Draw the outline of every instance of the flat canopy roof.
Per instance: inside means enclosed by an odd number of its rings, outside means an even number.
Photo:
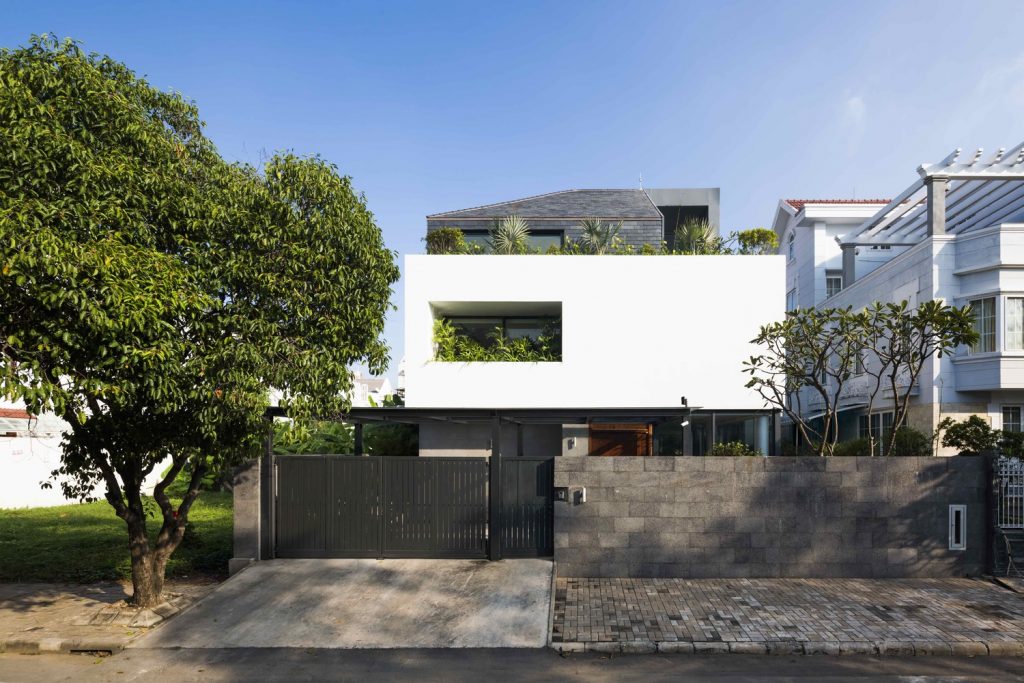
[[[331,419],[342,422],[359,423],[389,422],[394,423],[417,424],[437,422],[466,423],[488,423],[496,419],[507,423],[556,424],[565,424],[597,422],[662,422],[686,417],[700,408],[684,406],[655,408],[503,408],[497,409],[444,407],[420,408],[399,406],[395,407],[354,407],[346,414]],[[770,413],[770,409],[759,410],[716,410],[712,412],[725,414]],[[277,406],[267,410],[269,417],[286,417],[286,412]]]

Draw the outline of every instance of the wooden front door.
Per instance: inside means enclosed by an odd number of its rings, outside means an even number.
[[[590,456],[648,456],[653,454],[653,426],[645,424],[609,423],[596,423],[590,425]]]

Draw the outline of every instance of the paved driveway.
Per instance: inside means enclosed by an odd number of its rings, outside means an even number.
[[[249,647],[345,648],[541,647],[547,641],[552,563],[544,560],[509,560],[498,562],[451,560],[305,560],[287,559],[257,563],[228,580],[195,606],[133,643],[132,648],[226,648]]]

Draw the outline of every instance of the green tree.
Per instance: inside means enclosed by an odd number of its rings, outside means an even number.
[[[731,237],[738,245],[738,253],[750,255],[762,255],[774,253],[778,247],[778,238],[774,231],[766,228],[753,228],[733,233]]]
[[[989,452],[995,451],[1000,444],[1002,433],[990,426],[987,420],[977,415],[972,415],[962,421],[955,421],[947,417],[941,422],[946,431],[942,438],[942,445],[947,447],[956,448],[959,455],[976,456]]]
[[[21,48],[0,50],[0,284],[0,388],[7,399],[23,399],[33,415],[52,410],[71,424],[57,472],[66,494],[86,499],[97,485],[127,528],[136,605],[151,606],[160,600],[166,561],[180,543],[202,479],[210,469],[226,466],[258,452],[270,386],[283,392],[283,404],[300,420],[344,412],[351,384],[349,366],[362,361],[372,370],[386,367],[387,349],[380,336],[397,268],[363,199],[333,166],[320,159],[277,154],[261,169],[226,163],[204,135],[197,107],[177,94],[160,92],[112,58],[83,52],[77,44],[41,36]],[[141,491],[142,480],[169,456],[173,462],[147,502]],[[182,499],[172,501],[166,489],[183,470],[192,472]],[[146,524],[151,514],[159,527],[151,539]]]
[[[706,220],[690,219],[676,226],[674,233],[674,252],[689,255],[717,255],[730,253],[718,231]]]

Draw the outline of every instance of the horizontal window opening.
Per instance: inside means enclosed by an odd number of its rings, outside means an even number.
[[[558,362],[562,360],[561,339],[561,304],[556,302],[450,302],[434,305],[434,360],[445,362]],[[507,314],[496,313],[503,309]]]

